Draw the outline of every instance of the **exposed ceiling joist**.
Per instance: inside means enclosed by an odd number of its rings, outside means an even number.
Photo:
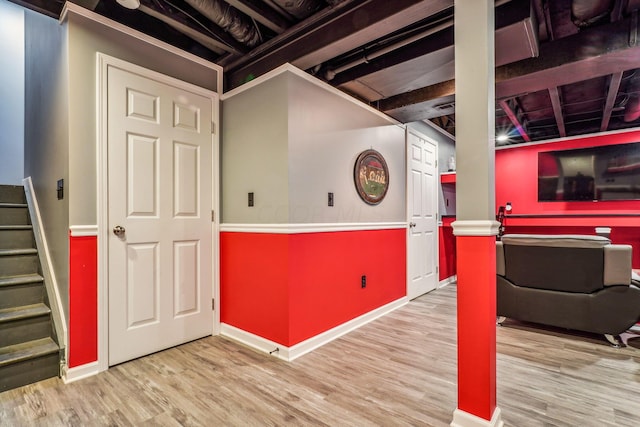
[[[536,58],[530,58],[495,68],[496,99],[511,98],[522,94],[535,92],[593,78],[621,72],[638,67],[640,55],[640,44],[629,45],[630,33],[635,32],[630,18],[615,23],[604,25],[540,46],[540,55]],[[425,102],[433,103],[438,101],[434,98],[443,98],[453,95],[455,91],[454,79],[400,94],[380,100],[377,104],[382,111],[396,110],[391,115],[401,121],[410,121],[412,117],[411,109],[422,110],[418,104]]]
[[[514,126],[517,131],[526,142],[530,142],[531,140],[529,136],[524,128],[515,111],[512,109],[507,100],[500,100],[499,103],[500,106]]]
[[[611,75],[609,84],[605,106],[603,112],[602,122],[601,124],[600,131],[606,131],[608,128],[611,116],[615,102],[620,86],[622,80],[623,72],[619,72]]]
[[[562,105],[558,88],[554,86],[548,89],[553,109],[554,114],[560,137],[565,137],[567,136],[562,108]]]
[[[299,25],[292,27],[286,32],[265,43],[239,60],[229,63],[221,62],[227,71],[227,84],[230,89],[244,83],[248,76],[259,76],[289,61],[299,67],[305,69],[318,64],[341,53],[349,51],[365,43],[379,38],[383,27],[388,34],[416,21],[416,16],[407,13],[407,9],[414,8],[425,17],[451,6],[453,0],[396,0],[392,2],[385,0],[345,0],[312,16]],[[376,30],[367,31],[372,28]]]
[[[11,2],[23,7],[33,10],[37,12],[53,18],[58,19],[63,8],[65,2],[60,0],[61,1],[45,0],[8,0]],[[52,7],[53,4],[56,7]]]

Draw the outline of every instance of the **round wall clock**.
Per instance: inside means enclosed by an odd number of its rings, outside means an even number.
[[[389,171],[384,157],[377,151],[370,149],[359,154],[355,163],[354,174],[354,178],[356,189],[361,198],[367,203],[371,205],[377,205],[383,200],[387,192],[389,185]]]

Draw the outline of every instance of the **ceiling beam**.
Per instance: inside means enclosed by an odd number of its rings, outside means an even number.
[[[554,114],[560,137],[566,137],[566,132],[565,125],[559,91],[557,86],[556,88],[555,86],[548,89],[548,90],[552,105]]]
[[[640,55],[640,45],[629,46],[630,19],[597,27],[574,35],[541,45],[539,57],[526,59],[495,68],[496,99],[504,99],[573,83],[637,68]],[[453,96],[455,87],[454,79],[444,82],[389,97],[378,101],[379,108],[383,111],[396,110],[422,102],[433,102],[434,98]]]
[[[283,32],[291,26],[290,22],[260,1],[252,0],[226,0],[224,1],[237,9],[278,34]]]
[[[602,132],[606,131],[608,128],[611,116],[622,78],[624,72],[619,72],[611,75],[605,104],[603,114],[600,130]]]
[[[523,139],[527,142],[531,142],[531,139],[524,128],[517,115],[515,111],[512,109],[507,100],[500,100],[499,103],[500,106],[512,123],[516,129]]]
[[[416,21],[416,16],[426,17],[452,6],[452,0],[396,0],[392,2],[385,0],[346,0],[315,14],[271,40],[259,46],[248,54],[239,59],[234,59],[229,63],[219,63],[225,68],[228,89],[240,86],[250,75],[259,76],[289,61],[303,70],[379,38],[381,32],[390,33]]]
[[[59,19],[61,13],[64,5],[64,1],[57,2],[50,0],[8,0],[11,2],[23,7],[53,18]]]

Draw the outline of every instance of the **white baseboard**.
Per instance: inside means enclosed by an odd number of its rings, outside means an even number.
[[[457,281],[457,275],[453,275],[449,277],[444,279],[439,282],[438,288],[441,288],[450,284],[458,282]]]
[[[306,340],[291,347],[287,347],[283,345],[248,332],[227,324],[221,324],[221,335],[228,337],[262,352],[269,353],[285,361],[291,361],[360,327],[408,303],[408,299],[405,296],[397,300],[380,307],[331,329]]]
[[[289,348],[275,342],[227,324],[221,322],[220,335],[230,338],[243,344],[265,353],[268,353],[274,356],[287,361],[289,360]]]
[[[98,374],[100,371],[99,366],[99,362],[95,361],[90,363],[67,369],[62,378],[63,382],[66,384],[82,379]]]
[[[452,427],[504,427],[504,423],[501,419],[501,412],[500,408],[496,407],[491,420],[486,420],[466,412],[459,409],[454,410],[453,419],[450,425]]]

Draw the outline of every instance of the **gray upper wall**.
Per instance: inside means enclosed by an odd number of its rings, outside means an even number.
[[[405,157],[405,129],[390,119],[355,100],[292,73],[287,73],[289,96],[289,184],[290,190],[289,223],[350,223],[373,222],[404,222],[406,218],[405,190],[406,186]],[[389,188],[385,198],[379,205],[374,206],[364,203],[357,192],[354,183],[354,167],[358,155],[368,149],[373,149],[383,154],[389,169]],[[334,207],[329,207],[327,201],[329,192],[334,193]]]
[[[270,80],[222,101],[221,174],[221,221],[237,223],[288,223],[288,130],[287,79],[285,75],[280,75]],[[251,191],[254,195],[254,207],[248,208],[248,195]]]
[[[24,177],[24,68],[24,9],[14,4],[4,0],[0,0],[0,67],[3,82],[0,86],[0,127],[1,131],[0,136],[0,184],[11,185],[21,185]]]
[[[290,66],[285,66],[243,88],[231,92],[223,98],[222,161],[222,222],[246,224],[280,224],[398,222],[405,221],[405,129],[393,120],[301,72]],[[389,168],[390,187],[385,200],[376,206],[367,205],[359,198],[354,185],[354,164],[359,153],[370,148],[378,150],[385,158]],[[255,194],[255,207],[247,207],[247,194],[250,190]],[[327,207],[328,192],[334,193],[335,207]]]
[[[38,202],[54,270],[60,291],[64,311],[68,314],[68,304],[69,250],[68,241],[69,219],[69,204],[68,191],[63,200],[57,200],[56,184],[59,179],[64,179],[67,192],[69,181],[69,164],[68,93],[69,85],[67,65],[67,44],[66,29],[53,19],[25,9],[25,135],[24,162],[25,176],[31,177]]]

